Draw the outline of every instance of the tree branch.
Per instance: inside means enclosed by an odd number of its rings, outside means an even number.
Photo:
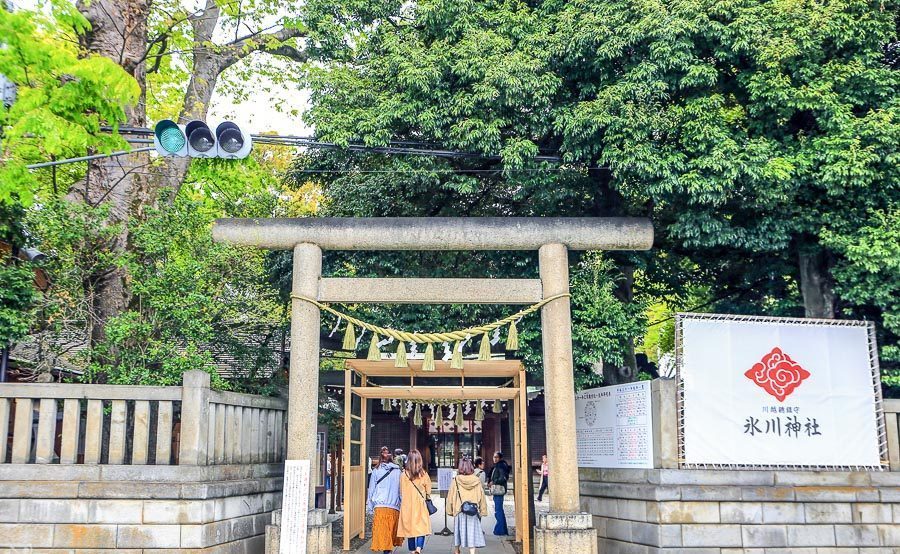
[[[148,74],[157,72],[160,68],[161,62],[166,52],[166,49],[168,45],[168,37],[167,35],[162,38],[160,43],[159,52],[155,57],[154,63],[147,71]]]
[[[307,61],[308,57],[304,51],[285,43],[291,39],[305,37],[306,33],[300,29],[286,27],[271,33],[260,33],[245,37],[224,47],[220,65],[221,71],[255,52],[265,52],[302,62]]]

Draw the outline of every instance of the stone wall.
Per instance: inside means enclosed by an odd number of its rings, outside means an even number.
[[[763,470],[759,471],[679,469],[675,380],[655,380],[652,384],[654,469],[580,469],[581,510],[591,513],[598,533],[599,551],[604,554],[642,554],[674,552],[689,554],[858,554],[900,553],[900,471],[900,452],[897,421],[900,402],[891,399],[885,402],[890,464],[882,471],[863,472]]]
[[[280,508],[283,464],[265,464],[202,466],[137,466],[115,465],[77,466],[0,464],[0,553],[16,552],[29,547],[28,553],[94,552],[143,553],[224,553],[247,554],[264,552],[265,528],[270,521],[272,511]]]
[[[643,470],[581,468],[580,472],[582,509],[592,514],[599,538],[599,551],[605,554],[631,553],[644,554],[670,552],[702,554],[729,554],[741,552],[752,554],[855,554],[900,552],[900,473],[878,472],[724,471],[663,469]]]

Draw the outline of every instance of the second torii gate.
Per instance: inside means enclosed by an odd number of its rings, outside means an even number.
[[[569,291],[568,250],[646,250],[652,247],[653,229],[649,220],[632,218],[311,218],[289,219],[218,219],[212,235],[219,242],[273,249],[294,249],[292,294],[324,302],[369,303],[444,303],[531,304]],[[322,278],[322,250],[538,250],[540,279],[355,279]],[[562,296],[541,307],[546,413],[547,455],[551,473],[562,474],[556,469],[577,459],[570,298]],[[295,298],[292,302],[287,460],[315,460],[318,399],[320,309],[311,303]],[[563,552],[596,553],[597,541],[590,514],[581,513],[578,479],[556,479],[550,490],[550,512],[539,514],[534,543],[536,554]],[[311,510],[308,519],[311,535],[331,534],[324,510]],[[330,539],[326,548],[321,542],[310,554],[330,552]],[[314,488],[311,484],[310,498],[314,498]]]

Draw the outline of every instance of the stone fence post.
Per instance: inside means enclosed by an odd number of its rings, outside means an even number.
[[[183,374],[180,444],[179,449],[179,465],[207,465],[207,433],[210,387],[210,375],[202,371],[188,371]]]
[[[678,436],[677,383],[675,379],[655,379],[651,383],[654,464],[654,468],[673,469],[678,469]]]

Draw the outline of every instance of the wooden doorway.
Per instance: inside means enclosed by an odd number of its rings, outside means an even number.
[[[352,537],[365,538],[365,511],[367,479],[369,462],[366,441],[368,424],[366,416],[368,400],[389,399],[420,401],[426,402],[430,400],[487,401],[501,400],[511,403],[510,417],[514,420],[513,452],[512,459],[516,541],[521,542],[523,554],[530,554],[530,539],[531,465],[527,448],[527,398],[524,366],[518,360],[465,361],[464,369],[451,369],[447,361],[435,361],[435,371],[422,371],[422,360],[409,360],[409,368],[396,368],[394,360],[373,361],[361,360],[347,360],[345,374],[345,401],[344,482],[349,485],[345,488],[343,549],[348,552]],[[453,385],[428,385],[429,380],[453,381]],[[497,381],[492,385],[485,385],[484,381]],[[477,379],[478,385],[470,384]],[[468,377],[470,385],[465,385]]]

